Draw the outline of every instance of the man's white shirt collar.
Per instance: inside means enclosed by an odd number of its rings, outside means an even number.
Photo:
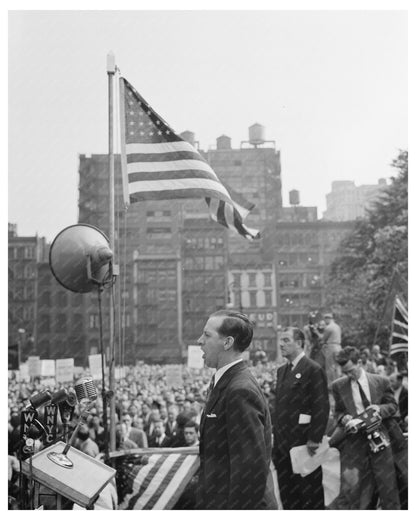
[[[358,414],[363,413],[365,409],[363,404],[357,381],[351,380],[351,384],[352,394],[355,406]],[[364,392],[369,402],[371,403],[371,397],[368,379],[366,373],[364,369],[362,369],[358,381]]]
[[[241,358],[239,359],[234,361],[222,367],[215,372],[214,377],[214,388],[215,386],[226,371],[234,365],[244,360]]]
[[[292,366],[292,371],[295,368],[298,363],[302,358],[303,356],[304,358],[305,354],[306,353],[302,352],[292,361],[293,368]]]

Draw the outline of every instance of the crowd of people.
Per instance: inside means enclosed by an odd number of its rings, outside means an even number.
[[[117,381],[115,391],[116,415],[116,450],[130,450],[136,448],[197,446],[199,441],[199,428],[210,381],[214,371],[210,368],[192,369],[182,365],[182,386],[172,387],[167,384],[166,366],[145,364],[139,361],[135,366],[125,367],[124,377]],[[334,395],[334,385],[345,372],[339,355],[347,349],[341,347],[341,330],[331,314],[327,314],[322,322],[308,324],[302,329],[307,340],[302,348],[308,358],[315,361],[324,369],[329,398],[328,407],[328,420],[322,431],[329,437],[336,434],[339,423],[339,411],[342,406],[339,389]],[[18,508],[21,494],[18,487],[20,449],[22,442],[20,429],[21,409],[32,395],[46,389],[40,377],[28,382],[20,382],[14,377],[9,380],[9,439],[9,508]],[[395,419],[403,432],[407,432],[407,374],[398,371],[397,363],[381,353],[379,346],[356,349],[358,356],[351,358],[353,363],[368,374],[382,375],[398,405]],[[106,448],[105,428],[103,422],[103,403],[100,392],[101,381],[97,380],[98,397],[85,422],[78,430],[75,447],[93,457],[101,456]],[[276,417],[275,407],[291,406],[280,402],[275,390],[279,387],[276,377],[286,360],[280,363],[268,361],[266,355],[251,354],[250,370],[260,386],[270,408],[272,417]],[[383,496],[374,492],[372,507],[383,502]],[[44,445],[41,437],[35,440],[35,450],[41,450]],[[58,437],[64,431],[58,414]],[[340,499],[334,508],[348,508]],[[279,441],[283,446],[285,434],[293,437],[293,432],[287,431]],[[401,458],[401,478],[407,459]],[[288,464],[287,453],[281,453],[283,463]],[[402,508],[406,508],[404,495],[400,494]],[[119,502],[124,491],[118,485]],[[59,385],[48,390],[55,391],[59,389]],[[346,491],[342,483],[341,492]],[[333,445],[340,446],[334,439]],[[75,413],[80,412],[76,406]]]

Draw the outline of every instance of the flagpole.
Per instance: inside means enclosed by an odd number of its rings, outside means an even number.
[[[108,147],[109,169],[109,237],[110,249],[115,252],[114,244],[115,213],[115,195],[114,154],[114,147],[113,138],[114,128],[113,105],[114,77],[116,68],[114,55],[111,51],[107,56],[108,89],[109,105],[109,136]],[[114,333],[115,329],[114,324],[114,305],[113,292],[114,288],[112,285],[109,304],[109,388],[110,424],[110,442],[109,451],[115,451],[115,393],[114,391],[115,377]]]

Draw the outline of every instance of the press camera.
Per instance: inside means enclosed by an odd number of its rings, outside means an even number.
[[[390,442],[386,435],[380,427],[381,425],[381,417],[377,410],[368,407],[365,411],[349,421],[346,426],[348,433],[355,434],[362,431],[366,436],[369,444],[370,450],[374,453],[376,453],[383,450],[390,445]]]

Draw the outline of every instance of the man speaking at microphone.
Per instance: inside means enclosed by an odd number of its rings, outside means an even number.
[[[227,310],[220,310],[210,316],[198,341],[203,353],[206,366],[216,369],[201,419],[200,430],[200,467],[197,498],[197,509],[238,510],[269,509],[277,507],[266,496],[266,487],[271,456],[271,421],[268,406],[261,389],[242,358],[243,351],[249,347],[253,336],[253,325],[245,314]]]

